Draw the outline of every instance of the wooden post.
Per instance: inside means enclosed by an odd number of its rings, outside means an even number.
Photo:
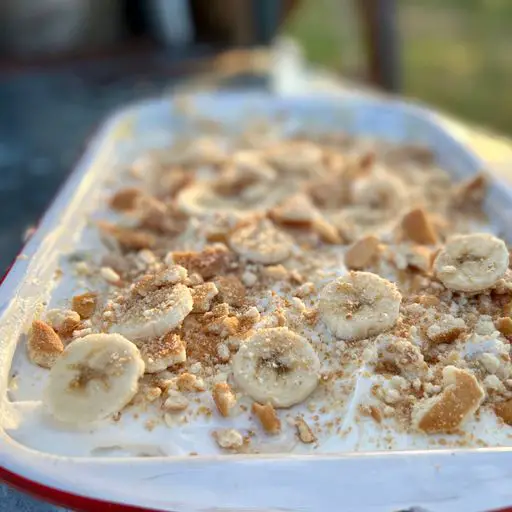
[[[371,84],[390,92],[399,93],[400,85],[399,45],[397,11],[396,0],[355,0],[360,16],[363,36],[366,48],[367,62],[367,74]]]
[[[237,46],[248,46],[254,43],[255,39],[255,29],[253,13],[253,2],[250,0],[234,0],[230,2],[233,15],[233,20],[234,24],[233,29],[233,43]],[[223,7],[228,7],[225,3]]]

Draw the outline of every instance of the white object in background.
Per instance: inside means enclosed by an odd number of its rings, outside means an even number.
[[[281,37],[276,40],[272,50],[270,69],[270,79],[272,92],[285,96],[301,95],[307,90],[305,83],[305,72],[306,66],[305,61],[301,47],[292,39],[287,37]]]
[[[162,42],[168,45],[175,46],[183,46],[192,42],[194,35],[193,23],[188,0],[152,0],[149,7],[151,23]]]

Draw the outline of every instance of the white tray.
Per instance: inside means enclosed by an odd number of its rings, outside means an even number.
[[[461,450],[403,451],[330,455],[311,455],[112,458],[61,457],[34,451],[16,442],[0,430],[0,463],[4,470],[28,480],[73,495],[159,510],[190,511],[236,510],[389,511],[421,507],[428,511],[482,511],[512,505],[512,448]],[[94,207],[94,199],[118,168],[116,163],[127,160],[142,149],[166,144],[171,133],[188,129],[187,122],[177,114],[169,100],[154,100],[127,108],[112,116],[101,129],[11,270],[0,290],[0,426],[8,422],[7,385],[16,344],[38,305],[47,296],[46,283],[50,282],[61,255],[73,250],[79,226]],[[437,154],[440,164],[458,180],[478,172],[483,166],[473,154],[438,125],[436,116],[420,108],[389,100],[314,98],[281,99],[266,95],[218,94],[195,97],[197,111],[238,128],[246,120],[287,112],[289,127],[336,129],[403,142],[419,142],[430,146]],[[512,192],[508,185],[496,181],[491,187],[486,203],[487,212],[501,235],[511,242]]]

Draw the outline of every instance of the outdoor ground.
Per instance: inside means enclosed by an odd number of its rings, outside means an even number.
[[[458,116],[512,135],[512,32],[509,27],[512,22],[512,0],[397,0],[399,11],[398,23],[401,43],[403,93],[430,103]],[[301,7],[288,22],[285,31],[301,41],[309,58],[351,77],[361,76],[363,53],[359,38],[358,20],[353,11],[355,0],[303,0]]]

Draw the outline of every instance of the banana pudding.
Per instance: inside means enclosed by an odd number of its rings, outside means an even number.
[[[464,183],[453,184],[428,150],[332,134],[279,137],[270,129],[268,136],[215,136],[181,142],[138,158],[122,175],[124,186],[105,192],[103,216],[90,228],[103,244],[71,264],[70,271],[80,285],[59,305],[37,315],[26,342],[26,358],[44,372],[39,414],[75,435],[86,427],[121,439],[114,444],[133,443],[158,446],[158,454],[212,453],[325,452],[458,446],[496,446],[512,444],[512,366],[509,347],[512,334],[512,280],[508,246],[490,227],[482,209],[487,177],[479,175]],[[80,439],[85,454],[94,449],[83,435]]]

